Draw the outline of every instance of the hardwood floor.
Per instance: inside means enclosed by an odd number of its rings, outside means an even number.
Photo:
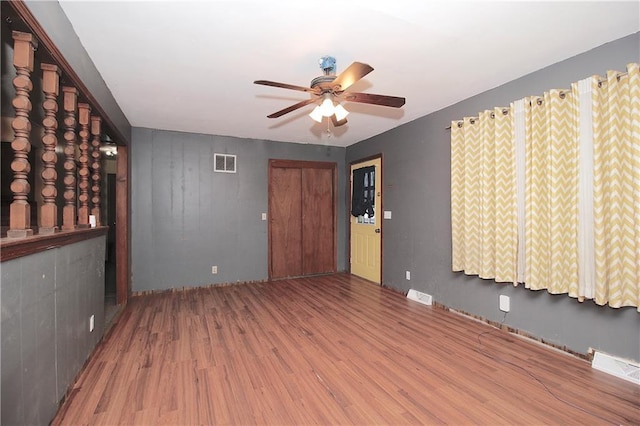
[[[391,291],[348,275],[338,275],[161,293],[132,298],[113,330],[99,347],[54,420],[53,425],[108,424],[462,424],[640,424],[640,387],[592,369],[587,362],[514,336],[453,313],[421,305]]]

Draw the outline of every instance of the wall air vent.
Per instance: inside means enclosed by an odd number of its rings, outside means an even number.
[[[425,305],[432,305],[433,301],[433,299],[431,295],[412,289],[410,289],[407,294],[408,299],[416,301]]]
[[[634,383],[640,386],[640,365],[632,361],[623,359],[597,351],[596,350],[592,363],[592,368],[596,369]]]
[[[214,172],[232,173],[236,173],[236,155],[224,154],[214,153]]]

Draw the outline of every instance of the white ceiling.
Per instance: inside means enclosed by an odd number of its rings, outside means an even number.
[[[61,6],[132,126],[280,141],[348,146],[534,71],[613,40],[640,30],[640,1],[620,2],[529,2],[366,0],[270,0],[226,0],[193,2],[129,1],[123,2],[61,1]],[[262,79],[304,86],[322,73],[317,62],[325,54],[337,58],[338,73],[354,61],[369,63],[375,70],[350,88],[354,91],[406,97],[406,105],[400,109],[346,102],[344,106],[350,111],[348,124],[326,133],[328,123],[317,124],[307,116],[313,104],[274,120],[265,116],[309,97],[304,92],[254,85],[253,80]],[[589,74],[606,72],[601,70],[584,70]]]

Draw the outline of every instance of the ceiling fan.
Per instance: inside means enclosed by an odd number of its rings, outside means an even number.
[[[329,117],[336,127],[346,124],[348,111],[338,102],[342,100],[350,102],[364,103],[397,108],[402,107],[405,103],[405,97],[400,97],[354,92],[349,92],[348,88],[374,70],[370,65],[359,62],[354,62],[339,75],[335,75],[336,65],[335,58],[328,56],[320,58],[320,67],[323,71],[323,75],[313,79],[308,87],[299,86],[265,80],[255,80],[254,84],[276,87],[311,93],[311,98],[297,103],[267,116],[269,118],[276,118],[303,107],[321,100],[309,115],[313,119],[320,123],[324,117]]]

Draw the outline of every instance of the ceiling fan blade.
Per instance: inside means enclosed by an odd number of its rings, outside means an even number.
[[[295,110],[303,107],[316,101],[316,99],[308,99],[298,103],[271,114],[266,117],[271,118],[277,118]]]
[[[341,120],[337,120],[335,114],[331,116],[331,119],[334,127],[338,127],[343,125],[347,123],[347,119],[345,118],[344,118]]]
[[[351,102],[365,103],[390,107],[399,108],[403,106],[406,101],[404,97],[399,97],[383,95],[364,93],[353,92],[349,92],[344,94],[344,100]]]
[[[300,91],[307,92],[311,92],[315,94],[316,90],[306,87],[293,85],[265,80],[258,80],[254,81],[254,85],[255,84],[268,86],[281,88]]]
[[[333,86],[339,85],[340,86],[336,91],[338,92],[343,91],[372,71],[374,70],[370,65],[363,63],[357,62],[353,62],[350,66],[337,76],[336,78],[332,83]]]

